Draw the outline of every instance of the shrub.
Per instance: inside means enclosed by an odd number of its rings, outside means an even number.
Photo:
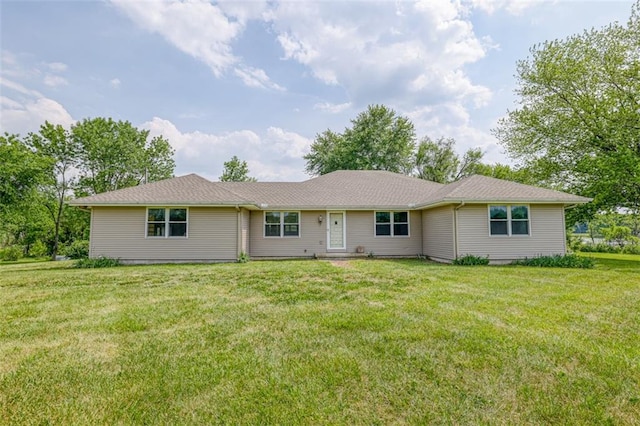
[[[532,258],[527,258],[514,261],[512,264],[526,266],[547,267],[566,268],[591,268],[595,265],[593,259],[585,257],[581,257],[574,254],[569,254],[567,255],[539,256]]]
[[[453,260],[452,264],[456,265],[469,266],[484,265],[489,265],[489,260],[488,256],[486,257],[482,257],[468,254]]]
[[[96,258],[82,258],[77,260],[74,266],[76,268],[97,268],[114,267],[120,265],[120,261],[116,258],[102,257]]]
[[[239,255],[237,260],[239,264],[240,263],[245,263],[249,262],[250,258],[250,257],[246,252],[242,251]]]
[[[636,244],[632,244],[634,245],[628,245],[623,248],[621,252],[627,254],[636,254],[640,255],[640,245]]]
[[[17,246],[8,246],[0,250],[0,261],[16,261],[23,256],[23,251],[21,247]]]
[[[567,234],[567,244],[570,249],[575,252],[577,251],[581,251],[581,250],[584,245],[584,244],[581,237],[575,235],[569,234]]]
[[[613,243],[617,244],[621,249],[627,244],[631,242],[630,240],[632,236],[631,229],[625,226],[615,226],[615,225],[609,228],[603,228],[602,231],[606,241],[613,244]]]
[[[29,249],[29,255],[30,255],[37,258],[42,257],[44,257],[48,255],[48,249],[46,245],[41,241],[36,241]]]
[[[89,254],[89,241],[85,240],[76,240],[69,245],[61,249],[61,254],[62,254],[72,259],[80,259],[87,258]]]
[[[619,247],[610,245],[606,243],[600,242],[601,243],[594,244],[588,243],[583,245],[580,249],[581,252],[587,252],[608,253],[620,253],[622,249]]]

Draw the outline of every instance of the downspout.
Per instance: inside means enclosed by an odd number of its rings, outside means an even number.
[[[459,205],[454,208],[454,216],[453,220],[454,234],[454,258],[457,259],[459,254],[458,251],[458,210],[464,206],[466,202],[462,201],[461,201]]]

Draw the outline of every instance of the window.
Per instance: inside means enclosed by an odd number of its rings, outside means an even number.
[[[188,221],[187,208],[147,208],[147,237],[187,237],[187,225]]]
[[[375,212],[375,236],[409,236],[409,216],[408,212],[391,212],[388,211],[384,212]]]
[[[299,226],[300,228],[299,219],[300,215],[299,212],[290,212],[269,211],[265,212],[264,237],[299,237]]]
[[[525,205],[491,205],[489,208],[490,234],[493,235],[529,235],[529,208]]]

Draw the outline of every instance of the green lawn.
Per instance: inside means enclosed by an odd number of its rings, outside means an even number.
[[[517,267],[458,267],[415,260],[391,261],[384,260],[251,262],[246,264],[138,266],[90,270],[69,269],[69,262],[0,265],[0,422],[10,424],[256,424],[260,423],[295,424],[640,424],[640,263],[637,258],[599,256],[595,270],[576,270]]]

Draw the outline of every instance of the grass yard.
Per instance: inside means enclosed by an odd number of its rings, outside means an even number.
[[[0,422],[8,424],[421,424],[640,424],[640,257],[588,254],[599,261],[595,269],[577,270],[518,267],[458,267],[415,260],[288,261],[239,264],[140,266],[87,270],[68,269],[69,262],[0,265]]]

